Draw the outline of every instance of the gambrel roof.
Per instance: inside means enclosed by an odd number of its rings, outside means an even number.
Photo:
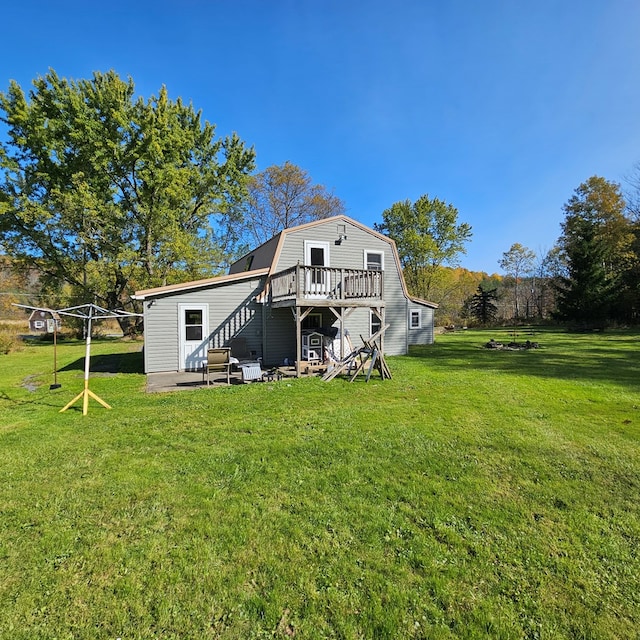
[[[138,291],[133,298],[138,299],[144,299],[148,297],[186,291],[229,283],[253,278],[273,275],[276,271],[280,255],[288,235],[328,224],[348,224],[354,226],[388,244],[394,258],[405,296],[413,302],[432,308],[439,307],[436,303],[425,301],[414,297],[409,294],[402,273],[402,269],[398,252],[394,241],[390,238],[345,215],[340,215],[318,220],[285,229],[234,262],[230,267],[227,275]]]

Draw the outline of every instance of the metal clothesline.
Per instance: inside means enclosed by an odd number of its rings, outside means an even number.
[[[119,310],[109,310],[92,303],[54,310],[46,307],[36,307],[19,304],[14,304],[18,307],[73,317],[85,320],[86,326],[86,341],[84,375],[84,389],[59,411],[64,412],[82,398],[83,402],[83,415],[87,415],[89,396],[108,409],[112,409],[110,405],[89,389],[90,353],[92,326],[93,321],[131,317],[140,317],[140,314]]]

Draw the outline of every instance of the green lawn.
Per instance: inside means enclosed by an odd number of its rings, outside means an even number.
[[[110,411],[91,401],[87,417],[80,406],[58,413],[82,388],[83,343],[63,343],[58,349],[60,389],[51,391],[52,346],[35,345],[0,359],[0,639],[321,638],[640,638],[640,334],[627,332],[584,335],[545,331],[517,338],[539,341],[541,349],[518,352],[484,350],[487,339],[509,340],[504,331],[471,331],[439,336],[435,346],[416,348],[409,357],[387,358],[394,380],[357,381],[306,379],[164,394],[145,395],[139,343],[94,341],[92,355],[101,372],[91,379],[91,389],[114,407]]]

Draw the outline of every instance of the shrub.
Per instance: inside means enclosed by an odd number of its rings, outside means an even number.
[[[20,350],[22,347],[22,340],[15,326],[7,324],[0,324],[0,354],[8,354],[11,352]]]

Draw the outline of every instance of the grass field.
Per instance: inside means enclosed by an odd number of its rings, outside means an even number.
[[[92,402],[87,417],[76,406],[63,414],[58,411],[82,389],[83,343],[63,343],[58,349],[60,389],[51,391],[52,346],[34,345],[0,359],[0,639],[343,638],[555,638],[613,639],[640,638],[640,334],[627,332],[581,335],[547,331],[518,338],[537,340],[542,348],[520,352],[484,350],[487,339],[508,340],[506,333],[471,331],[440,336],[434,346],[417,348],[407,357],[387,358],[394,380],[356,381],[305,379],[164,394],[145,394],[139,342],[94,341],[92,354],[100,372],[91,379],[91,388],[114,407],[109,411]]]

